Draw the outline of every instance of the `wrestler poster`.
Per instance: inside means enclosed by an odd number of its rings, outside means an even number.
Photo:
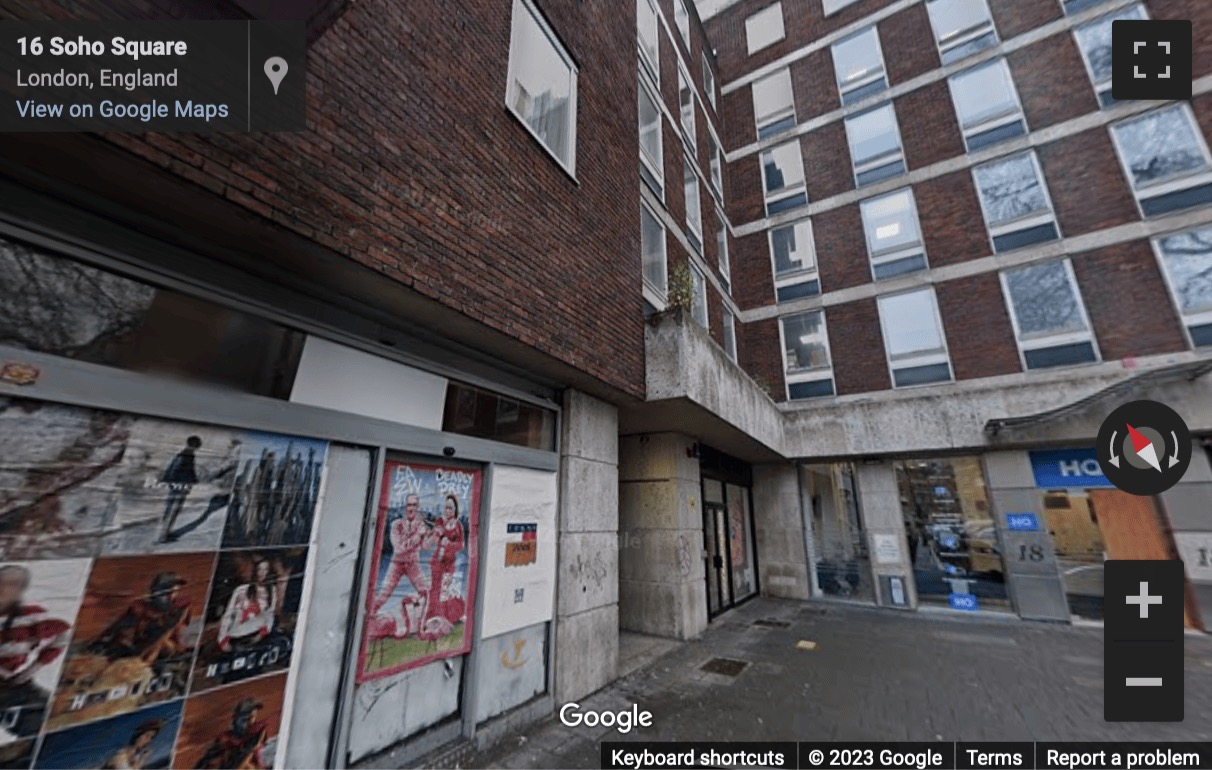
[[[482,473],[475,469],[386,461],[377,518],[377,528],[357,678],[359,682],[380,678],[443,658],[466,654],[470,649],[477,568],[478,518]]]

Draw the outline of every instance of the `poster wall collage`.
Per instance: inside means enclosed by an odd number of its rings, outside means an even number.
[[[9,398],[0,400],[0,767],[267,767],[273,764],[303,592],[308,546],[320,496],[327,442]]]

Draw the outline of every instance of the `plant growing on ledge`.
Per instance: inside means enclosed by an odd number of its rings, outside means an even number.
[[[667,293],[667,309],[672,310],[677,309],[690,311],[693,304],[693,278],[689,266],[684,263],[675,268],[669,278]]]

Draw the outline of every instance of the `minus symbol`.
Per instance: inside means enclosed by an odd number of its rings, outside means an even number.
[[[1163,686],[1163,679],[1160,677],[1126,677],[1126,686],[1131,687],[1159,687]]]

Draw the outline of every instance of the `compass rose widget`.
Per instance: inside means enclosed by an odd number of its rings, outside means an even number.
[[[1147,400],[1141,400],[1124,404],[1112,412],[1102,424],[1097,441],[1098,460],[1104,474],[1111,483],[1122,491],[1141,496],[1152,496],[1168,490],[1184,476],[1191,459],[1191,439],[1188,427],[1176,412],[1164,404]]]

